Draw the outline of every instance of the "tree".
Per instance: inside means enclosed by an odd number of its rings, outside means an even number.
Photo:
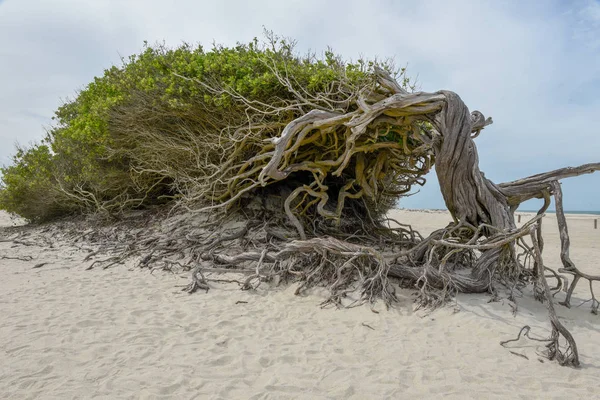
[[[361,302],[382,299],[388,304],[396,299],[389,277],[419,288],[419,304],[437,307],[457,292],[471,293],[494,292],[499,284],[511,286],[533,283],[536,297],[547,304],[552,328],[548,356],[565,365],[580,365],[575,341],[555,315],[553,293],[569,283],[564,274],[574,275],[563,304],[569,307],[571,294],[580,279],[600,280],[577,269],[569,258],[569,239],[558,180],[600,170],[600,163],[556,170],[497,185],[480,173],[475,138],[493,121],[477,111],[470,112],[457,94],[449,91],[415,92],[403,70],[396,72],[390,65],[367,62],[346,63],[329,51],[323,59],[295,56],[292,43],[270,36],[267,46],[259,49],[256,43],[231,49],[215,47],[212,52],[177,50],[147,51],[120,70],[111,69],[70,106],[61,109],[62,124],[50,140],[56,150],[49,163],[57,192],[85,207],[110,212],[150,204],[156,199],[167,197],[175,209],[182,209],[204,217],[202,225],[166,223],[166,230],[152,230],[114,241],[123,252],[96,262],[118,262],[127,256],[142,255],[142,266],[159,262],[194,269],[189,291],[208,287],[202,270],[243,272],[250,275],[240,286],[248,290],[266,280],[285,278],[302,281],[299,291],[320,284],[330,289],[328,302],[342,306],[344,298],[359,289]],[[393,227],[385,213],[415,185],[426,184],[423,176],[435,166],[440,188],[454,222],[424,238],[409,226],[398,223]],[[553,195],[555,199],[562,244],[563,270],[551,271],[543,262],[542,217]],[[546,200],[538,215],[518,229],[513,214],[521,202],[537,197]],[[91,140],[94,144],[81,160],[60,143],[84,146]],[[3,191],[10,195],[23,183],[22,179]],[[106,179],[106,171],[117,171],[120,179]],[[598,303],[592,292],[592,311],[597,313]],[[557,283],[552,289],[547,282],[547,272]],[[559,345],[560,335],[567,340],[566,350]],[[234,218],[238,223],[234,229],[225,224]],[[21,176],[21,169],[12,169],[9,175]],[[115,96],[97,96],[109,89]]]

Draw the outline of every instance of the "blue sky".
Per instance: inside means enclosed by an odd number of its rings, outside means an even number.
[[[121,57],[140,51],[144,40],[175,45],[185,41],[209,46],[213,41],[228,45],[260,36],[264,26],[280,34],[298,39],[298,51],[324,51],[328,45],[346,57],[394,57],[399,65],[407,64],[411,75],[417,75],[423,91],[449,89],[459,94],[471,110],[478,109],[495,121],[476,141],[480,156],[480,168],[497,183],[560,167],[600,161],[600,4],[599,0],[563,1],[353,1],[292,0],[288,1],[226,1],[201,2],[190,0],[158,1],[0,0],[0,163],[9,164],[15,141],[24,144],[41,139],[56,107]],[[599,173],[564,181],[565,207],[572,210],[600,210],[600,177]],[[402,201],[401,205],[408,208],[444,208],[436,179],[434,175],[417,195]]]

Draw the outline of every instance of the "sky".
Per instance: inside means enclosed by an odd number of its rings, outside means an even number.
[[[55,109],[107,68],[120,62],[120,58],[140,51],[144,42],[163,42],[174,47],[184,42],[209,46],[214,42],[227,46],[261,37],[264,28],[297,40],[299,53],[310,50],[320,53],[330,47],[347,59],[393,57],[398,65],[407,66],[410,76],[417,77],[422,91],[451,90],[459,94],[471,110],[479,110],[495,120],[476,140],[481,169],[490,180],[499,183],[562,167],[600,161],[600,0],[562,1],[485,1],[299,0],[209,1],[187,0],[158,1],[150,0],[0,0],[0,164],[8,165],[16,143],[27,144],[42,139]],[[565,210],[600,210],[600,173],[565,180],[563,184]],[[426,185],[418,193],[400,202],[406,208],[445,208],[436,179],[432,173]],[[525,203],[521,209],[535,209],[539,203]]]

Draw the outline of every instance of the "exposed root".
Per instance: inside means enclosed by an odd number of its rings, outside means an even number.
[[[210,288],[201,270],[200,265],[192,271],[190,284],[183,289],[181,289],[191,294],[195,292],[199,289],[204,290],[208,292]]]
[[[552,187],[555,199],[557,219],[561,241],[561,260],[564,267],[558,270],[561,273],[573,275],[573,278],[569,287],[567,279],[565,286],[568,287],[566,297],[564,301],[560,303],[570,308],[571,297],[579,280],[582,279],[588,280],[591,297],[587,302],[591,302],[591,312],[598,315],[598,310],[600,303],[596,298],[593,289],[593,281],[600,281],[600,276],[596,276],[585,273],[579,270],[571,260],[569,256],[570,238],[569,240],[568,229],[562,205],[562,191],[560,185],[557,181],[552,181]]]
[[[561,365],[566,365],[576,367],[580,366],[579,356],[576,343],[572,335],[559,320],[554,307],[553,298],[548,284],[544,274],[543,260],[538,238],[534,228],[531,228],[530,235],[533,243],[538,271],[538,277],[541,288],[542,295],[547,307],[552,328],[552,332],[549,345],[547,345],[548,351],[547,355],[550,360],[556,359]],[[561,335],[567,340],[567,347],[565,351],[561,351],[559,341]]]

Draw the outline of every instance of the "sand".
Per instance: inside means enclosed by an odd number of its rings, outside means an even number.
[[[531,325],[535,336],[545,337],[550,333],[544,306],[526,296],[519,300],[519,311],[515,317],[507,300],[490,303],[487,295],[460,295],[455,303],[433,312],[413,311],[411,290],[400,291],[401,302],[389,311],[377,304],[375,313],[367,306],[344,310],[319,308],[322,292],[302,297],[294,296],[292,286],[243,293],[233,284],[212,284],[212,290],[189,295],[180,291],[189,276],[142,270],[126,266],[85,271],[84,252],[65,245],[50,249],[0,242],[0,397],[11,399],[86,399],[90,398],[181,399],[288,399],[473,398],[592,398],[598,394],[600,365],[600,317],[591,314],[587,305],[572,310],[557,309],[579,345],[582,363],[581,369],[564,368],[537,355],[544,345],[523,339],[506,350],[498,342],[515,337],[522,325]],[[573,260],[585,271],[600,273],[600,229],[593,230],[593,216],[569,216]],[[399,211],[394,216],[426,232],[449,222],[448,213]],[[558,266],[558,237],[551,213],[544,220],[546,231],[545,259],[550,266]],[[5,214],[0,214],[0,224],[12,225]],[[36,269],[31,268],[42,261],[50,263]],[[6,257],[29,258],[25,261]]]

